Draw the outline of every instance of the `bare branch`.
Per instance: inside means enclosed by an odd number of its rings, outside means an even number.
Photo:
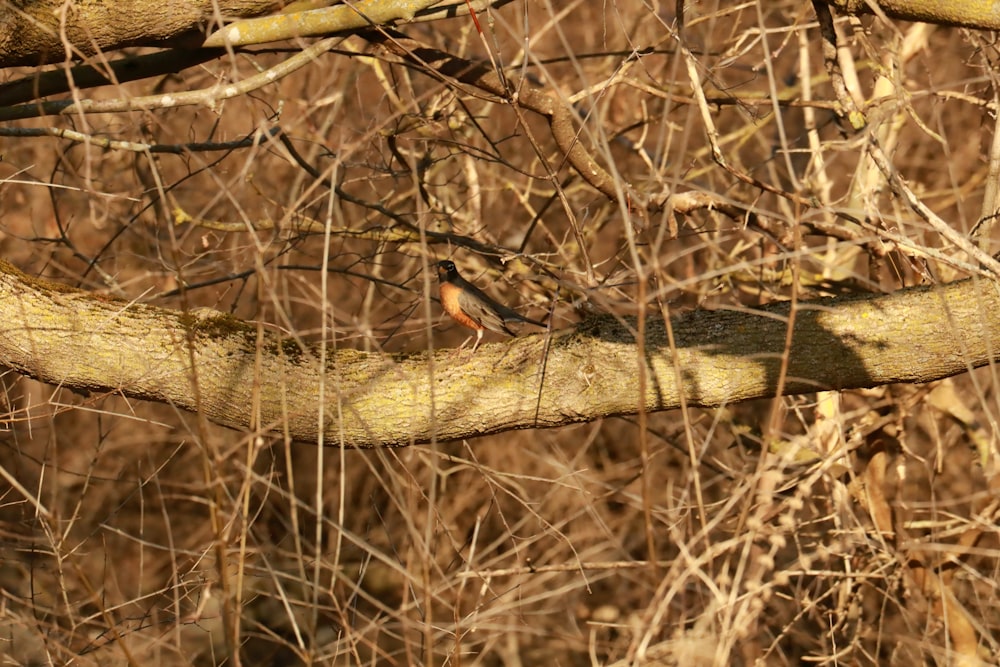
[[[212,106],[224,100],[240,96],[272,84],[310,63],[342,41],[344,37],[332,37],[314,43],[268,70],[233,83],[222,84],[201,90],[104,100],[85,99],[78,102],[70,100],[21,105],[0,109],[0,121],[28,118],[50,115],[64,115],[78,113],[111,113],[137,110],[166,109],[192,105]]]

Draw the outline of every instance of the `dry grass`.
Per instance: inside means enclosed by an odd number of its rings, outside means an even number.
[[[224,601],[236,608],[244,664],[508,665],[667,664],[955,664],[977,652],[987,662],[1000,657],[995,463],[983,468],[969,444],[980,437],[996,452],[996,376],[988,368],[935,385],[788,398],[396,450],[339,451],[198,425],[193,415],[111,396],[80,396],[8,373],[3,378],[6,425],[0,463],[33,496],[0,492],[0,650],[11,664],[233,664],[224,633]],[[0,197],[4,257],[30,273],[170,307],[210,306],[311,338],[336,335],[338,346],[399,352],[460,344],[465,334],[425,307],[432,286],[426,263],[452,255],[470,277],[539,315],[548,300],[530,281],[500,280],[495,259],[445,245],[385,242],[359,233],[391,224],[374,203],[412,224],[517,250],[589,295],[597,306],[625,313],[737,305],[858,289],[885,290],[963,274],[886,241],[873,230],[833,239],[801,223],[845,224],[834,213],[848,210],[931,249],[947,247],[866,166],[862,139],[838,121],[810,5],[761,1],[741,6],[695,4],[684,37],[709,96],[721,147],[733,167],[777,188],[816,199],[810,210],[742,183],[713,162],[666,5],[657,14],[639,3],[513,3],[496,12],[487,38],[513,77],[526,76],[579,111],[582,143],[641,192],[703,190],[753,206],[768,232],[708,212],[686,218],[675,238],[661,216],[628,230],[637,217],[594,191],[559,160],[544,122],[498,104],[372,54],[359,38],[342,45],[367,56],[333,53],[269,88],[218,106],[26,121],[22,126],[65,126],[126,140],[166,144],[234,140],[276,125],[323,178],[311,178],[276,141],[240,150],[150,156],[44,139],[4,139]],[[866,19],[845,30],[866,95],[886,71],[890,95],[868,110],[885,149],[923,201],[964,234],[979,220],[989,159],[995,45],[962,30],[929,30],[925,47],[905,51],[918,26]],[[84,92],[87,96],[114,97],[196,89],[246,77],[289,56],[261,50],[157,80]],[[484,60],[484,48],[468,19],[406,28],[408,35],[466,59]],[[175,206],[199,220],[243,223],[246,232],[172,223]],[[796,463],[773,444],[796,443],[825,454],[821,461]],[[294,231],[302,216],[333,225],[330,238]],[[577,316],[560,303],[556,326],[571,325]],[[330,182],[368,206],[332,198]],[[248,231],[263,220],[276,220],[282,230]],[[636,257],[649,281],[636,281]]]

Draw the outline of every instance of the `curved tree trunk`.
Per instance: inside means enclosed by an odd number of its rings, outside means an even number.
[[[687,312],[671,320],[677,349],[671,350],[661,318],[647,321],[645,351],[638,350],[628,324],[604,315],[570,329],[482,347],[474,357],[448,349],[428,355],[394,356],[331,349],[322,368],[319,350],[214,311],[191,314],[105,298],[31,278],[3,262],[0,271],[0,361],[26,375],[71,389],[113,392],[199,411],[215,422],[242,429],[259,422],[264,430],[287,431],[297,440],[361,447],[409,444],[468,437],[519,428],[552,427],[616,415],[678,408],[683,395],[689,405],[712,406],[776,395],[791,305],[782,302],[759,310]],[[941,286],[908,289],[886,296],[856,296],[800,303],[794,318],[794,332],[783,392],[789,394],[935,380],[990,363],[1000,348],[1000,303],[995,284],[979,279]],[[646,363],[646,393],[640,394],[638,359]],[[321,395],[324,433],[319,432]]]

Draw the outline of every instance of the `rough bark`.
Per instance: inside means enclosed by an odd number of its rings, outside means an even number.
[[[947,1],[931,0],[857,0],[822,0],[844,14],[856,14],[871,13],[873,5],[890,18],[936,24],[961,26],[975,29],[994,30],[1000,28],[1000,7],[997,3],[984,0],[953,0]]]
[[[0,262],[0,362],[38,380],[74,389],[112,392],[201,411],[214,422],[246,429],[256,409],[264,429],[289,433],[297,440],[318,442],[322,395],[325,444],[355,446],[397,445],[461,438],[519,428],[552,427],[614,415],[678,408],[682,392],[689,405],[714,406],[776,394],[785,342],[790,304],[779,303],[760,310],[687,312],[672,320],[677,350],[669,349],[662,320],[651,318],[647,324],[645,351],[640,355],[627,323],[606,315],[554,334],[548,344],[545,333],[482,347],[474,357],[447,349],[437,353],[430,364],[427,355],[393,356],[329,349],[325,368],[321,368],[319,350],[263,330],[215,311],[196,315],[104,298],[29,277]],[[991,362],[1000,342],[1000,299],[995,284],[977,279],[942,286],[907,289],[887,296],[858,296],[799,303],[784,392],[788,394],[935,380]],[[640,394],[638,359],[646,363],[647,391]],[[194,400],[195,372],[201,402]]]
[[[14,0],[0,4],[0,66],[31,65],[64,61],[131,46],[199,46],[206,32],[222,18],[253,17],[273,12],[288,3],[280,0],[179,0],[168,2],[148,0],[120,0],[113,2],[102,0]]]
[[[75,60],[95,54],[133,46],[200,46],[205,35],[224,20],[256,17],[275,12],[290,3],[279,0],[179,0],[172,2],[158,2],[151,0],[123,0],[112,2],[101,0],[9,0],[0,5],[0,67],[41,64]],[[1000,29],[1000,10],[989,2],[932,2],[925,0],[880,0],[877,5],[886,15],[894,18],[984,29]],[[823,0],[839,11],[851,14],[870,12],[869,2],[862,0]]]

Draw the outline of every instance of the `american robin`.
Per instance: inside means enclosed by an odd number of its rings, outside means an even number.
[[[495,302],[475,286],[459,275],[455,265],[452,261],[445,260],[437,263],[437,271],[440,284],[440,300],[445,311],[458,323],[476,331],[477,338],[472,351],[474,353],[478,346],[486,329],[511,336],[517,335],[506,324],[511,321],[523,322],[546,328],[545,324],[522,316],[513,310]]]

